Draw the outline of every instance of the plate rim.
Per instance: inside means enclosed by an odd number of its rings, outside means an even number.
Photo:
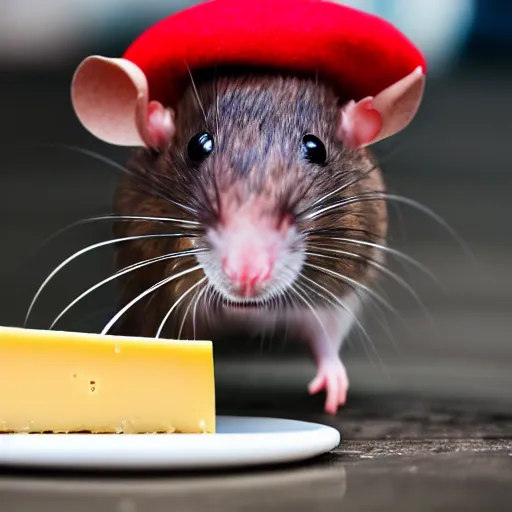
[[[40,470],[107,471],[111,470],[120,471],[161,470],[202,471],[281,464],[304,461],[329,452],[336,448],[341,441],[341,433],[335,427],[315,422],[267,416],[218,415],[216,420],[240,421],[247,424],[253,421],[275,422],[303,426],[303,429],[273,432],[236,432],[205,434],[105,434],[95,435],[78,433],[74,434],[0,434],[0,468],[32,468]],[[53,444],[65,439],[75,442],[79,439],[96,439],[101,436],[102,441],[115,439],[108,450],[99,456],[92,451],[77,459],[75,450],[68,451],[67,447],[53,455],[48,456]],[[157,456],[148,456],[141,449],[154,443],[156,438],[164,438],[168,443]],[[253,452],[249,442],[251,436],[265,441],[266,450]],[[193,439],[192,452],[176,450],[175,440],[179,437],[190,448]],[[43,448],[39,447],[32,456],[26,456],[28,451],[40,442],[42,438],[52,439]],[[26,439],[32,439],[26,451],[17,456],[14,451]],[[121,451],[136,438],[139,440],[137,449],[127,454]],[[174,448],[177,456],[173,459],[169,453]],[[11,446],[6,457],[4,450],[10,442]],[[16,437],[16,443],[12,443],[11,435]]]

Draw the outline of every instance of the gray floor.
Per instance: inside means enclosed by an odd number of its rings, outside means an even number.
[[[508,512],[510,503],[510,458],[507,452],[497,451],[487,454],[460,452],[454,456],[439,453],[434,457],[427,455],[415,455],[406,459],[398,457],[368,461],[345,461],[336,454],[309,464],[291,468],[274,468],[270,470],[229,475],[174,477],[155,475],[150,478],[126,478],[114,477],[110,479],[40,478],[7,478],[0,481],[0,505],[3,509],[15,512],[37,511],[48,512],[59,509],[71,512],[131,512],[142,511],[146,512],[218,510],[233,511],[289,510],[300,511],[323,510],[336,512],[340,510],[405,511],[428,511],[451,512],[457,510],[480,512],[484,510]]]
[[[61,504],[68,510],[164,510],[168,503],[179,504],[179,510],[199,510],[206,502],[224,510],[257,510],[265,503],[275,509],[309,510],[311,505],[323,503],[326,510],[339,510],[341,502],[356,510],[455,510],[463,506],[467,510],[506,510],[512,496],[512,321],[511,317],[512,295],[512,165],[510,161],[510,122],[512,111],[512,74],[496,66],[463,69],[447,81],[432,84],[417,122],[398,143],[398,150],[383,164],[391,190],[426,204],[450,223],[471,248],[476,264],[445,230],[428,217],[403,205],[393,219],[393,245],[424,263],[443,284],[445,291],[415,270],[394,267],[410,282],[431,312],[433,326],[407,293],[382,283],[402,319],[387,316],[384,326],[370,310],[365,316],[375,351],[355,334],[347,345],[345,356],[353,385],[348,407],[335,421],[321,416],[321,400],[308,399],[304,388],[314,370],[307,357],[302,357],[295,347],[241,344],[220,355],[217,368],[220,411],[290,416],[335,423],[346,436],[337,452],[312,464],[267,472],[174,480],[166,477],[130,482],[33,478],[7,475],[0,481],[0,510],[9,510],[53,510]],[[108,226],[88,226],[75,229],[49,243],[28,260],[23,260],[43,239],[72,221],[108,211],[117,171],[85,155],[62,147],[68,145],[86,148],[122,162],[125,153],[99,144],[80,128],[70,109],[68,87],[71,71],[40,74],[0,73],[1,150],[0,193],[1,242],[0,261],[0,324],[20,325],[33,293],[49,271],[74,250],[109,236]],[[107,249],[84,259],[64,272],[38,301],[30,326],[44,328],[70,299],[110,271],[110,253]],[[114,289],[107,289],[75,310],[61,326],[69,329],[96,330],[110,313]]]

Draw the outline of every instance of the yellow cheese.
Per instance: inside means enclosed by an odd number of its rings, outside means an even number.
[[[0,327],[0,432],[39,432],[146,433],[154,432],[215,433],[215,402],[213,352],[211,341],[196,342],[124,337]]]

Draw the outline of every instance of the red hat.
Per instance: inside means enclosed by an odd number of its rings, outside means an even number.
[[[72,98],[77,116],[92,133],[108,142],[123,145],[159,145],[168,143],[174,132],[172,108],[189,80],[188,72],[222,66],[248,66],[272,68],[289,72],[316,74],[353,101],[345,111],[353,114],[350,123],[363,119],[368,112],[379,115],[381,119],[370,131],[374,137],[363,137],[362,145],[395,133],[409,123],[416,112],[422,97],[426,64],[423,55],[404,35],[388,22],[367,13],[326,0],[210,0],[169,16],[148,29],[134,41],[120,60],[94,56],[85,59],[76,71],[73,81]],[[400,117],[389,122],[390,109]]]

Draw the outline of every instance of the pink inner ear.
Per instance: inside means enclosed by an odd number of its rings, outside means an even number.
[[[382,128],[382,119],[378,111],[373,108],[373,97],[368,97],[356,103],[353,101],[349,102],[342,110],[341,115],[341,119],[338,136],[347,145],[352,148],[358,148],[366,145],[375,139],[378,135]]]
[[[342,108],[340,124],[338,130],[338,137],[352,148],[360,148],[377,142],[393,135],[404,129],[412,120],[417,112],[423,95],[425,80],[425,76],[420,66],[403,79],[390,86],[375,97],[367,97],[357,103],[351,101]]]
[[[84,60],[75,73],[72,85],[72,100],[75,111],[82,124],[95,136],[108,143],[124,146],[145,146],[160,148],[168,144],[174,133],[174,124],[171,109],[166,109],[158,102],[148,103],[148,87],[145,75],[136,65],[125,59],[110,59],[103,57],[93,56]]]
[[[166,146],[174,135],[175,131],[175,127],[172,112],[170,109],[165,109],[162,104],[156,101],[152,101],[148,104],[147,115],[147,131],[153,146],[158,148],[162,148]]]

